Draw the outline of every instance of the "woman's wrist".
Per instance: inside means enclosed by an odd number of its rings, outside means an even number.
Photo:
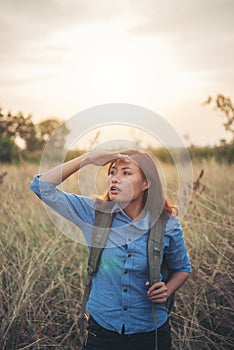
[[[80,157],[76,158],[79,160],[79,168],[81,168],[87,165],[92,164],[92,163],[89,157],[89,152],[85,153],[83,153]]]

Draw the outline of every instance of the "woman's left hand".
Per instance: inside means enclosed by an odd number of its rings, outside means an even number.
[[[157,282],[159,283],[155,283],[148,289],[147,294],[151,301],[155,303],[164,303],[167,301],[168,297],[168,292],[166,284],[163,282]],[[147,280],[146,285],[147,286],[149,286],[149,282]]]

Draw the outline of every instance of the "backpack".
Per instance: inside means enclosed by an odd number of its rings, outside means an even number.
[[[81,336],[83,336],[85,327],[85,322],[88,318],[85,312],[86,304],[88,300],[91,288],[93,275],[96,273],[101,255],[106,243],[113,219],[114,215],[106,212],[96,210],[95,221],[92,236],[90,252],[88,261],[87,274],[84,293],[80,313],[80,317],[78,321]],[[169,269],[164,256],[162,264],[160,268],[160,261],[162,253],[165,222],[165,214],[163,212],[156,223],[151,227],[148,240],[148,248],[147,246],[148,254],[149,278],[150,286],[155,283],[160,281],[160,272],[162,273],[164,282],[168,281],[172,273]],[[168,301],[164,304],[170,313],[174,305],[175,293],[174,293],[166,300]],[[156,315],[156,304],[152,303],[155,324],[157,322]]]

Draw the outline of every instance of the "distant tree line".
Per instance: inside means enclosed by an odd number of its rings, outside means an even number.
[[[53,145],[58,151],[64,148],[66,135],[69,133],[65,123],[57,118],[49,118],[38,123],[34,123],[32,119],[32,115],[25,116],[20,112],[14,115],[10,112],[4,113],[2,108],[0,108],[0,162],[11,162],[20,158],[30,161],[39,161],[43,150],[47,142],[51,137],[57,128],[57,131],[53,138]],[[223,125],[226,131],[230,135],[229,140],[224,139],[220,139],[219,143],[213,147],[207,146],[203,147],[194,145],[190,145],[188,148],[192,160],[210,159],[214,159],[218,162],[224,162],[230,164],[234,164],[234,106],[230,98],[218,93],[214,98],[209,96],[202,106],[212,105],[216,111],[220,112],[223,119]],[[163,162],[174,163],[169,150],[163,148],[149,149],[154,153],[157,158]],[[70,159],[82,153],[82,150],[73,151],[69,150],[66,159]],[[18,146],[21,142],[21,147]]]
[[[58,147],[63,147],[65,143],[65,137],[68,131],[64,123],[57,118],[49,118],[38,123],[34,123],[32,119],[32,115],[25,116],[20,112],[16,114],[12,114],[11,112],[4,113],[3,109],[0,107],[0,161],[5,162],[11,162],[18,159],[20,156],[25,157],[30,159],[30,154],[38,154],[39,157],[45,145],[52,135],[55,130],[61,125],[63,125],[56,140]]]
[[[225,96],[221,94],[217,94],[214,98],[210,96],[201,104],[204,106],[208,105],[212,105],[215,111],[218,111],[223,119],[223,125],[225,130],[229,135],[229,139],[220,139],[218,144],[214,146],[204,146],[190,145],[187,149],[189,153],[192,160],[196,160],[200,161],[203,159],[208,160],[213,159],[219,163],[223,163],[234,164],[234,106],[230,98]],[[170,151],[165,148],[149,149],[160,161],[167,163],[173,163],[174,161],[172,158]]]

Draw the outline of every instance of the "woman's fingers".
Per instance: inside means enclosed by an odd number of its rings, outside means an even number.
[[[168,295],[167,288],[164,282],[159,282],[154,284],[148,289],[147,293],[148,297],[154,302],[162,303],[167,301]],[[149,285],[148,281],[147,283],[146,281],[146,285]]]
[[[109,154],[109,161],[108,159],[107,163],[109,162],[116,161],[120,160],[121,161],[129,162],[130,160],[129,156],[124,154],[118,153],[113,153]]]
[[[118,159],[124,161],[129,162],[130,160],[128,155],[122,154],[118,152],[109,152],[97,151],[93,151],[95,152],[90,152],[88,156],[89,159],[92,164],[101,166],[113,161],[117,161]]]

